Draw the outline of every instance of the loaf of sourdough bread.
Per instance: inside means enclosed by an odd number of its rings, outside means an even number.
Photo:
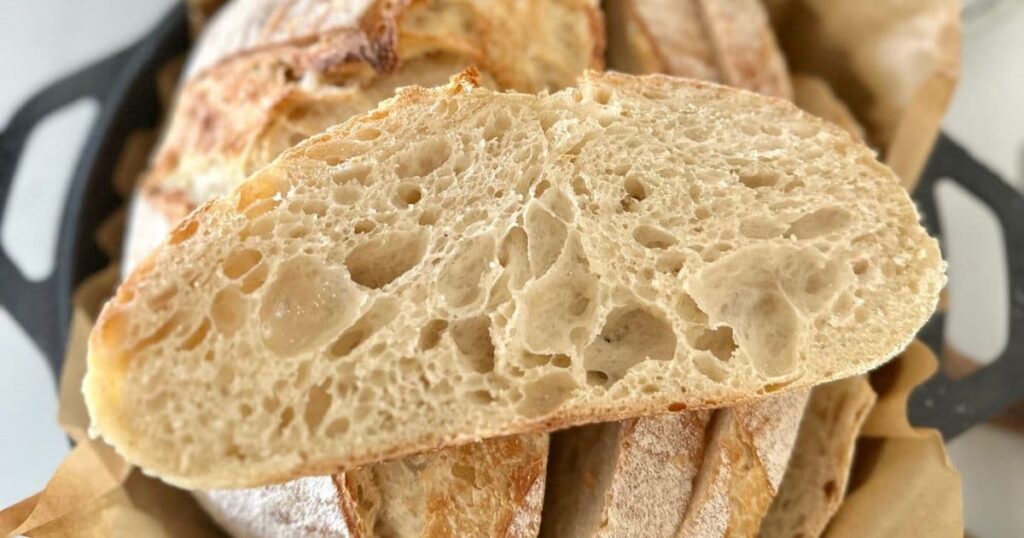
[[[143,183],[143,195],[173,223],[207,199],[222,194],[295,143],[353,115],[370,110],[400,86],[414,84],[429,86],[445,83],[451,75],[472,64],[478,67],[484,84],[530,92],[569,86],[584,69],[602,66],[604,32],[597,0],[237,0],[221,8],[193,51],[168,128]]]
[[[270,538],[282,536],[420,537],[481,536],[528,538],[537,535],[545,486],[548,437],[545,433],[499,438],[376,464],[331,476],[306,477],[278,485],[246,489],[194,492],[201,504],[225,530],[237,537]]]
[[[608,68],[634,74],[662,73],[716,82],[782,98],[792,98],[792,91],[784,57],[780,51],[763,5],[759,0],[605,0],[603,4],[608,30]]]
[[[575,89],[544,95],[497,93],[476,86],[468,73],[442,89],[409,88],[368,115],[347,122],[293,148],[231,192],[190,216],[132,273],[105,308],[91,336],[85,393],[94,428],[130,460],[174,484],[202,488],[262,485],[490,437],[682,409],[734,405],[786,388],[803,387],[864,372],[900,351],[932,312],[945,278],[937,244],[920,226],[915,208],[892,174],[848,134],[782,101],[711,84],[659,76],[587,75]]]

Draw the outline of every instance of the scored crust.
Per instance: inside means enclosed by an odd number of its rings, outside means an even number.
[[[476,65],[486,86],[532,92],[569,86],[584,69],[602,67],[603,25],[595,0],[344,0],[239,0],[224,8],[204,34],[193,55],[167,131],[144,178],[141,193],[163,211],[172,225],[205,200],[222,194],[292,145],[356,114],[370,110],[402,85],[439,85],[468,65]]]
[[[649,536],[676,536],[682,525],[704,453],[706,432],[712,413],[711,409],[687,412],[572,428],[553,434],[547,491],[540,536],[563,538],[599,537],[604,538],[633,536],[642,528]]]
[[[866,371],[900,351],[932,311],[945,276],[937,245],[922,229],[913,205],[890,171],[848,135],[784,102],[714,85],[664,77],[590,74],[577,89],[541,96],[493,92],[473,86],[466,76],[441,89],[410,88],[377,110],[302,143],[228,195],[195,212],[131,275],[104,310],[91,336],[85,395],[96,429],[131,461],[175,484],[206,487],[245,486],[284,480],[488,437],[673,410],[729,405],[788,387],[807,386]]]
[[[759,531],[759,536],[766,538],[801,536],[812,537],[820,536],[843,501],[852,464],[856,441],[862,426],[877,397],[864,376],[857,376],[814,387],[802,421],[794,450],[777,495],[772,504]]]
[[[499,438],[376,464],[337,475],[335,479],[339,488],[342,510],[352,538],[370,538],[376,536],[419,536],[423,537],[482,536],[521,538],[536,536],[540,523],[548,449],[548,434],[537,434]]]

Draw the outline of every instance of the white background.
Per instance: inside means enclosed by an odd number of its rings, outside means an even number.
[[[56,77],[129,44],[144,35],[171,6],[174,0],[0,0],[0,126],[5,124],[22,101]],[[1024,2],[1011,0],[966,24],[963,77],[946,123],[946,131],[1005,178],[1021,186],[1024,182]],[[69,448],[56,423],[55,383],[40,354],[0,308],[0,508],[40,490]],[[34,136],[26,158],[20,164],[12,202],[13,215],[0,224],[2,244],[30,276],[43,277],[51,270],[57,220],[68,174],[95,109],[80,102],[49,121]],[[955,345],[979,357],[993,357],[1006,339],[1006,328],[997,311],[1005,301],[1005,277],[996,246],[1000,243],[982,209],[945,188],[944,204],[956,227],[946,226],[954,318],[951,338]],[[949,444],[950,455],[964,476],[965,510],[969,530],[977,537],[1024,536],[1024,437],[991,427],[979,427]]]

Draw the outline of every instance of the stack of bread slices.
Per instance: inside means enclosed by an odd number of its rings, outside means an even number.
[[[84,390],[95,432],[148,473],[190,490],[223,528],[236,536],[817,536],[841,501],[857,432],[875,397],[862,375],[901,351],[931,314],[945,280],[941,254],[894,175],[860,142],[851,116],[818,80],[791,80],[759,1],[561,0],[233,0],[207,25],[185,72],[170,124],[138,191],[131,217],[126,278],[92,331]],[[831,123],[802,111],[789,102],[794,95]]]

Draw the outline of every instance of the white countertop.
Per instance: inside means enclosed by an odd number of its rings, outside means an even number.
[[[0,125],[5,125],[19,104],[52,79],[114,51],[143,36],[175,0],[0,0],[0,41],[4,52],[0,57],[0,73],[6,74],[0,88]],[[964,44],[963,78],[945,124],[946,131],[1006,179],[1024,186],[1024,49],[1024,2],[1010,1],[966,25]],[[14,324],[7,313],[0,309],[0,478],[0,508],[40,490],[69,448],[56,422],[55,384],[40,354]],[[49,121],[34,136],[12,193],[13,215],[0,225],[0,241],[30,277],[45,277],[52,267],[52,252],[56,244],[56,225],[66,181],[94,110],[87,104],[76,104]],[[950,195],[947,205],[959,224],[947,231],[946,255],[950,261],[951,300],[958,319],[951,320],[950,338],[958,347],[978,357],[994,357],[1007,333],[996,307],[1005,277],[994,246],[999,243],[983,213],[968,200]],[[965,512],[969,532],[978,537],[1024,536],[1024,512],[1019,506],[1024,496],[1024,437],[991,427],[978,427],[949,444],[949,454],[964,478]]]

